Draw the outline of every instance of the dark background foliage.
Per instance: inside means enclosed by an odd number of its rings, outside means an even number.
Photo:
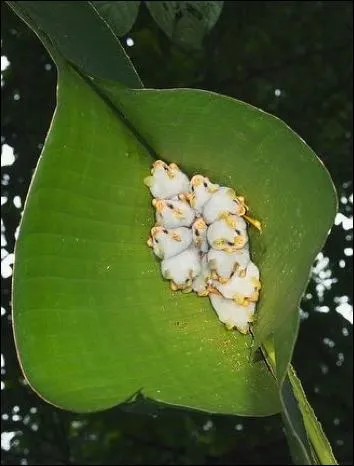
[[[153,21],[145,6],[141,6],[136,24],[122,42],[147,87],[197,87],[219,92],[250,103],[280,117],[312,147],[330,171],[338,192],[340,213],[323,250],[316,260],[310,282],[301,305],[301,326],[293,361],[308,397],[328,436],[340,464],[352,464],[352,207],[352,2],[255,2],[229,2],[225,3],[220,19],[199,50],[186,49],[171,42]],[[10,63],[2,73],[2,161],[13,147],[15,158],[13,164],[2,166],[2,217],[1,234],[2,286],[1,331],[2,375],[1,390],[2,464],[288,464],[290,460],[280,416],[265,418],[238,418],[142,406],[139,413],[117,408],[91,415],[79,415],[59,410],[43,401],[25,384],[17,361],[11,326],[11,270],[16,233],[26,195],[55,107],[56,72],[52,61],[35,35],[2,3],[2,54]],[[127,46],[126,38],[133,38],[134,46]]]

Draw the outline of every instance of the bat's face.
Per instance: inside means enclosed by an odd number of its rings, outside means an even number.
[[[163,259],[165,255],[166,244],[168,240],[169,235],[168,234],[168,230],[160,226],[156,226],[151,229],[150,244],[150,245],[153,249],[155,255],[161,259]]]
[[[189,195],[189,200],[192,207],[200,210],[203,206],[218,189],[219,186],[212,183],[210,181],[208,178],[201,175],[195,175],[191,180],[190,185],[190,189],[191,193]]]
[[[205,177],[201,175],[196,175],[192,177],[190,185],[191,185],[191,191],[194,192],[199,190],[203,190],[212,194],[213,193],[217,191],[218,187],[219,186],[210,182],[209,178]]]
[[[181,171],[178,166],[174,163],[172,163],[168,165],[164,162],[160,160],[158,160],[153,163],[151,173],[154,177],[155,176],[161,177],[166,176],[170,179],[174,179],[177,175],[181,173]]]
[[[207,226],[203,219],[200,217],[193,223],[192,228],[193,240],[194,244],[198,247],[201,247],[202,243],[205,241],[207,230]]]

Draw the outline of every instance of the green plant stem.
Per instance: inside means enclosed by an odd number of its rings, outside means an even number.
[[[293,367],[290,363],[289,365],[287,373],[295,397],[301,412],[307,436],[310,442],[313,453],[319,464],[326,465],[336,465],[338,464],[334,456],[329,442],[310,404],[307,399],[300,380],[299,380]],[[276,355],[274,346],[272,341],[268,340],[262,345],[262,351],[273,375],[275,376],[276,372]]]
[[[295,372],[294,368],[290,363],[288,370],[288,374],[294,394],[298,402],[303,418],[306,431],[314,451],[321,465],[322,464],[338,464],[334,456],[329,442],[323,430],[321,425],[317,419],[311,406],[307,399],[300,381]]]

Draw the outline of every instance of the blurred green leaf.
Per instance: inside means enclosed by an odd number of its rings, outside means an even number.
[[[205,35],[213,28],[221,13],[223,6],[223,1],[145,1],[146,4],[153,18],[165,33],[174,41],[182,45],[194,48],[199,48]]]
[[[16,1],[7,2],[14,10],[37,34],[50,50],[56,48],[64,57],[73,62],[87,73],[96,75],[102,78],[116,80],[129,87],[136,88],[142,87],[141,81],[132,64],[116,36],[97,12],[90,2],[84,1]]]
[[[138,15],[139,8],[141,1],[91,1],[94,7],[107,22],[115,34],[120,37],[129,32],[133,25]]]

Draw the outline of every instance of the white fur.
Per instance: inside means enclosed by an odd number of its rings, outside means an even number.
[[[217,314],[220,321],[226,325],[228,329],[237,328],[240,332],[244,334],[248,333],[249,329],[249,324],[253,321],[253,317],[255,310],[255,304],[251,303],[246,307],[238,305],[233,301],[214,294],[210,294],[209,296],[212,306]]]
[[[210,199],[214,193],[219,189],[219,185],[211,183],[209,179],[201,175],[197,175],[192,178],[190,185],[190,190],[192,194],[191,201],[190,200],[191,205],[196,211],[199,214],[201,214],[204,206]]]
[[[209,247],[207,240],[207,228],[208,228],[203,219],[199,218],[193,223],[192,228],[193,241],[194,245],[200,249],[202,253],[206,253],[208,251]]]
[[[241,277],[236,274],[234,274],[230,280],[226,284],[222,284],[217,281],[213,281],[213,284],[218,291],[226,298],[231,299],[235,299],[236,294],[246,298],[250,298],[256,290],[253,280],[259,280],[259,271],[257,266],[253,262],[249,262],[246,271],[245,277]]]
[[[178,200],[162,200],[160,205],[162,205],[161,209],[156,211],[156,222],[161,225],[167,228],[175,228],[184,226],[189,227],[191,226],[195,218],[195,213],[191,207],[186,202]],[[180,216],[176,215],[176,210],[178,210],[183,214]]]
[[[189,191],[189,178],[177,167],[172,168],[166,164],[162,165],[154,166],[151,171],[152,175],[149,180],[150,190],[154,198],[159,199],[169,199],[179,194],[184,193]]]
[[[226,213],[235,214],[239,215],[242,211],[242,207],[240,202],[238,201],[234,192],[232,189],[225,187],[221,187],[217,192],[213,194],[208,202],[204,205],[203,210],[203,217],[207,224],[210,224],[220,218],[221,214]]]
[[[250,255],[248,249],[242,249],[232,253],[228,253],[224,251],[219,251],[214,249],[210,249],[207,255],[208,264],[211,271],[215,271],[219,278],[226,279],[230,279],[231,274],[235,272],[238,274],[242,271],[246,269],[250,261]]]
[[[192,241],[192,233],[190,229],[186,227],[178,227],[180,228],[171,229],[167,230],[162,228],[152,229],[152,245],[155,255],[161,259],[167,259],[171,257],[175,256],[185,250],[191,245]],[[175,239],[173,235],[178,235],[179,240]]]
[[[248,240],[246,229],[241,230],[231,227],[224,219],[214,221],[208,228],[207,232],[207,236],[208,242],[212,248],[225,251],[232,252],[243,247],[247,244]]]
[[[151,173],[144,181],[154,197],[153,204],[156,210],[156,226],[152,228],[148,244],[161,261],[161,271],[164,278],[170,280],[171,290],[193,291],[200,296],[209,295],[211,304],[220,320],[229,329],[236,328],[242,333],[248,333],[250,324],[253,320],[260,287],[258,267],[250,260],[247,226],[244,216],[246,211],[243,198],[238,198],[233,189],[211,183],[207,177],[196,175],[190,180],[175,164],[168,165],[162,161],[155,161]]]
[[[194,247],[192,246],[181,253],[168,259],[164,259],[161,263],[161,269],[163,277],[172,280],[176,285],[182,289],[192,285],[192,280],[201,272],[201,260],[199,251]]]
[[[206,255],[204,255],[201,260],[201,270],[198,276],[194,279],[192,283],[192,290],[199,294],[203,294],[206,293],[208,286],[211,283],[211,279],[210,270],[208,266]]]

